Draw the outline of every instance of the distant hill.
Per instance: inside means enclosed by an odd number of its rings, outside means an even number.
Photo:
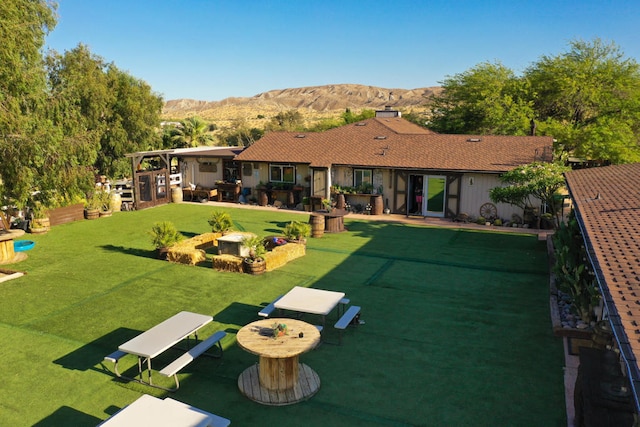
[[[230,126],[233,121],[239,120],[253,122],[251,126],[258,126],[280,112],[297,109],[309,123],[327,117],[338,116],[348,108],[355,112],[365,109],[378,110],[388,105],[401,110],[419,113],[426,111],[430,96],[441,91],[440,87],[409,89],[392,89],[353,84],[338,84],[288,89],[273,90],[250,97],[233,97],[218,101],[207,101],[187,99],[170,100],[165,103],[162,115],[163,119],[179,120],[196,115],[213,122],[223,127]]]

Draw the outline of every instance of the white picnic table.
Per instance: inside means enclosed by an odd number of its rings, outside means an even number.
[[[138,356],[138,365],[140,380],[142,382],[142,363],[146,360],[148,375],[148,385],[153,385],[151,375],[151,360],[191,335],[194,335],[197,342],[197,331],[213,320],[213,316],[189,312],[187,311],[182,311],[119,346],[120,351]]]
[[[169,398],[161,399],[145,394],[133,402],[119,411],[99,425],[101,427],[119,427],[117,426],[130,427],[132,426],[141,427],[225,427],[231,424],[229,420],[193,407],[187,404]]]
[[[296,286],[274,303],[274,305],[277,309],[320,315],[324,323],[325,316],[331,312],[340,302],[346,293]]]

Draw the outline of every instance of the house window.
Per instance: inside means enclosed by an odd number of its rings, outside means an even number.
[[[274,164],[270,164],[270,181],[274,182],[295,183],[295,167],[292,165]]]
[[[368,169],[354,169],[354,187],[372,187],[373,183],[372,178],[372,170]]]

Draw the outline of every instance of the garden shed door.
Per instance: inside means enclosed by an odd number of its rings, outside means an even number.
[[[160,169],[160,170],[137,172],[134,178],[136,191],[135,196],[136,209],[143,209],[154,206],[168,203],[170,198],[170,193],[168,190],[168,173],[167,169]]]

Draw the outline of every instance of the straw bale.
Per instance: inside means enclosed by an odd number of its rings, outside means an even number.
[[[304,256],[306,253],[306,247],[304,244],[296,243],[286,243],[288,244],[276,247],[265,255],[266,271],[271,271],[284,265],[294,259]]]
[[[232,255],[226,254],[221,255],[217,255],[213,256],[213,268],[219,271],[236,272],[243,273],[243,258]]]
[[[173,246],[168,250],[167,255],[167,260],[171,262],[178,263],[194,265],[206,259],[206,257],[204,250],[187,247],[177,246],[179,247]]]
[[[199,249],[203,249],[205,250],[212,247],[217,246],[217,239],[222,236],[222,233],[216,233],[210,232],[208,233],[204,233],[193,237],[186,240],[191,240],[195,248]]]

